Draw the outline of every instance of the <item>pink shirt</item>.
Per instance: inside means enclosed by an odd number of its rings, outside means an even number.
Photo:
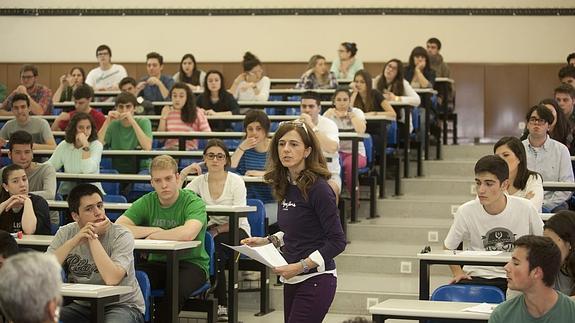
[[[193,131],[210,132],[211,130],[210,126],[202,108],[197,108],[196,119],[191,123],[186,123],[181,120],[181,110],[172,109],[168,114],[166,122],[166,131],[173,132],[189,132]],[[178,139],[167,139],[165,142],[164,149],[178,150]],[[186,140],[186,150],[196,150],[198,146],[198,140]]]

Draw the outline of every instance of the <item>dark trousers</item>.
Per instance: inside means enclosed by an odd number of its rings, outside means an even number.
[[[190,262],[180,261],[179,265],[178,292],[179,308],[181,309],[186,300],[192,293],[203,285],[206,281],[206,275],[202,268]],[[144,262],[137,265],[137,269],[146,272],[150,281],[152,289],[166,289],[166,264],[161,262]],[[167,297],[164,297],[160,305],[157,317],[160,318],[160,322],[168,321],[165,318],[169,308],[172,304],[168,304]]]
[[[298,284],[284,284],[284,323],[318,323],[322,322],[330,307],[335,295],[337,284],[337,278],[330,274],[322,274],[310,278]]]
[[[231,245],[235,245],[235,243],[230,241],[229,232],[225,232],[215,236],[214,240],[215,242],[216,271],[216,276],[217,282],[215,291],[215,295],[218,300],[218,305],[227,306],[227,283],[225,274],[226,264],[231,259],[233,250],[229,248],[222,245],[222,243]],[[239,229],[239,238],[240,240],[244,239],[248,237],[248,235],[243,229]]]

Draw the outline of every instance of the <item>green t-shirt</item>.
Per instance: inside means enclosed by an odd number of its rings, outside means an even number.
[[[124,127],[120,120],[114,120],[109,125],[105,136],[106,148],[113,150],[132,150],[141,149],[141,148],[136,135],[132,127]],[[139,169],[137,168],[147,168],[149,164],[148,159],[140,159],[140,164],[136,163],[136,157],[117,157],[112,159],[112,166],[121,173],[137,173]],[[135,118],[137,123],[145,134],[152,139],[152,129],[150,120],[146,118]]]
[[[201,241],[201,247],[193,248],[179,259],[193,263],[202,268],[208,278],[209,266],[209,257],[205,249],[204,243],[207,224],[207,218],[205,202],[192,191],[180,189],[178,198],[174,204],[167,208],[162,207],[156,192],[151,192],[143,196],[133,203],[130,208],[126,210],[124,214],[138,226],[159,227],[163,229],[170,229],[184,225],[187,220],[198,220],[203,224],[202,228],[194,240]],[[166,260],[165,255],[151,253],[147,260],[165,262]]]
[[[525,298],[524,294],[511,299],[497,306],[491,315],[488,323],[568,323],[575,322],[575,302],[565,295],[559,292],[558,293],[559,297],[556,304],[544,315],[538,318],[532,317],[528,312],[525,303]]]

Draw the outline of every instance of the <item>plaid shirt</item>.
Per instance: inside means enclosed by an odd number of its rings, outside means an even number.
[[[295,86],[296,89],[335,89],[338,85],[336,76],[333,72],[329,72],[328,82],[324,84],[320,84],[318,79],[316,78],[315,73],[304,73],[301,78],[299,82]]]
[[[38,103],[42,107],[44,111],[44,115],[50,115],[52,111],[53,104],[52,103],[52,91],[47,87],[43,85],[36,83],[31,89],[27,89],[27,92],[31,99]],[[1,108],[8,111],[11,111],[12,103],[12,99],[16,92],[12,92],[6,99],[2,104]]]

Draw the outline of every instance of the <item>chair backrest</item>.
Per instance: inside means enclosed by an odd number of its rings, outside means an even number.
[[[117,195],[107,194],[103,196],[103,200],[104,202],[115,203],[127,203],[127,198],[122,195]],[[113,222],[120,216],[123,214],[123,211],[115,211],[117,212],[111,211],[106,211],[106,213],[109,219]]]
[[[266,218],[265,207],[262,201],[258,199],[247,199],[247,205],[252,206],[256,206],[256,211],[248,213],[248,221],[250,225],[251,236],[258,237],[266,237],[266,225],[265,220]]]
[[[484,302],[489,303],[500,303],[505,301],[505,296],[502,291],[502,290],[494,286],[478,285],[461,285],[452,284],[441,286],[434,291],[430,300],[437,301],[469,302],[480,303]]]
[[[205,237],[204,246],[207,253],[209,257],[209,273],[211,277],[215,276],[215,243],[213,238],[210,233],[206,230]]]
[[[367,164],[369,168],[373,160],[373,140],[371,136],[372,135],[367,134],[367,136],[363,141],[366,153]]]
[[[151,286],[148,275],[144,271],[136,270],[135,272],[136,278],[140,287],[144,299],[145,305],[145,313],[144,317],[146,323],[151,321],[151,315],[150,311],[151,305]]]
[[[397,122],[395,121],[393,121],[389,124],[388,129],[388,133],[386,134],[388,137],[388,145],[398,145],[397,126]]]
[[[119,195],[120,193],[120,186],[119,182],[103,182],[101,183],[102,187],[106,193],[107,194]],[[105,174],[119,174],[118,170],[112,169],[100,169],[100,173]]]

